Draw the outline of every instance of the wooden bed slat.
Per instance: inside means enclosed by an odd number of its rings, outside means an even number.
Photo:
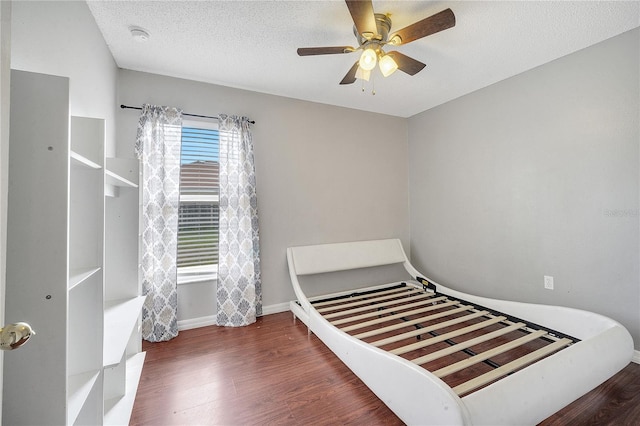
[[[395,310],[411,306],[417,306],[423,304],[419,302],[424,302],[433,297],[433,294],[424,294],[413,296],[409,299],[394,299],[381,302],[370,305],[355,307],[351,309],[344,310],[322,315],[327,319],[341,317],[347,315],[352,315],[356,313],[368,311],[372,309],[376,309],[386,307],[390,307],[396,305],[401,305],[395,307]],[[371,312],[376,316],[381,312],[386,312],[384,311]],[[408,301],[416,301],[411,304],[407,304]],[[358,317],[354,316],[350,320]]]
[[[503,328],[474,338],[426,355],[410,360],[419,365],[424,364],[447,355],[463,350],[467,348],[493,339],[522,328],[527,325],[524,323],[515,323]]]
[[[415,319],[395,324],[354,335],[354,337],[361,339],[392,331],[409,326],[430,321],[465,311],[471,311],[472,306],[463,305],[457,308]]]
[[[543,330],[539,330],[512,341],[478,354],[467,359],[455,363],[435,371],[433,374],[440,378],[456,372],[475,364],[483,361],[517,347],[539,338],[548,333]]]
[[[345,299],[324,300],[316,301],[310,300],[310,302],[315,308],[339,303],[341,300],[346,301],[351,301],[363,299],[371,296],[372,293],[368,293],[364,294],[361,294],[343,298]],[[394,293],[401,293],[405,292],[410,288],[416,288],[414,287],[398,287],[387,290],[374,292],[376,295],[380,295]],[[331,295],[325,295],[323,296],[319,296],[321,299],[334,297]],[[358,293],[355,290],[354,293]]]
[[[391,315],[386,316],[340,328],[342,330],[346,332],[366,327],[372,325],[374,325],[408,316],[413,315],[419,314],[431,311],[456,305],[460,302],[457,301],[444,302],[446,303],[437,304],[426,307]],[[433,299],[433,301],[444,299],[444,297],[440,298]]]
[[[391,313],[396,312],[400,309],[407,309],[419,306],[423,306],[426,303],[434,303],[438,301],[445,300],[447,297],[439,297],[435,298],[431,298],[430,300],[425,300],[417,302],[407,304],[402,306],[384,309],[379,311],[370,312],[365,314],[357,315],[347,318],[331,321],[330,322],[334,325],[338,325],[352,322],[357,321],[368,318],[375,317]],[[404,314],[400,316],[408,315],[408,311],[403,313]]]
[[[413,337],[446,327],[477,318],[484,315],[488,315],[488,311],[478,311],[465,316],[442,322],[400,334],[369,343],[372,345],[378,347]]]
[[[402,354],[434,344],[445,340],[463,335],[500,322],[507,319],[503,316],[499,316],[473,325],[455,330],[454,331],[437,336],[395,349],[388,351],[391,353],[398,355]]]
[[[316,310],[320,313],[329,312],[335,310],[355,307],[384,301],[394,299],[398,301],[404,300],[408,297],[414,296],[415,295],[424,294],[424,292],[420,290],[414,288],[408,291],[389,294],[383,296],[360,300],[349,303],[336,304],[324,307]],[[376,294],[371,294],[368,296],[377,296],[377,292]],[[404,299],[396,299],[394,298],[405,297]],[[328,316],[324,315],[325,319]],[[429,294],[432,296],[434,294]],[[338,302],[339,300],[334,301]]]
[[[475,378],[456,386],[453,390],[459,396],[467,393],[531,363],[540,359],[554,352],[571,343],[571,339],[563,338],[513,361]]]

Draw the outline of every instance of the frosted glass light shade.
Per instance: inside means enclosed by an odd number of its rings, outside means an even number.
[[[397,63],[390,56],[386,55],[381,58],[379,62],[379,66],[380,70],[384,77],[387,77],[395,72],[398,68]]]
[[[355,75],[356,78],[361,79],[367,81],[369,81],[371,73],[372,72],[368,70],[364,70],[360,67],[358,67],[358,68]]]
[[[371,71],[375,66],[377,61],[377,57],[376,53],[373,49],[369,48],[364,50],[360,58],[359,63],[360,68],[366,71]]]

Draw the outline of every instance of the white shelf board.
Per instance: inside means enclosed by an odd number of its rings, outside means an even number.
[[[126,394],[121,397],[114,397],[104,402],[104,425],[125,425],[129,424],[137,390],[141,375],[146,354],[145,352],[140,352],[127,359],[126,364]]]
[[[105,197],[118,197],[119,194],[118,187],[117,187],[113,185],[109,185],[105,180],[105,187],[104,191]]]
[[[106,178],[106,183],[113,186],[133,188],[138,188],[137,184],[125,178],[110,170],[105,170]]]
[[[119,364],[126,349],[127,344],[136,325],[146,296],[137,296],[139,297],[108,302],[105,304],[104,333],[104,352],[103,361],[104,367],[110,367]]]
[[[102,166],[74,151],[70,151],[70,156],[72,160],[72,164],[73,164],[86,167],[93,169],[100,169],[103,167]]]
[[[116,179],[121,180],[124,186],[137,188],[139,181],[139,169],[140,163],[138,159],[132,158],[128,158],[108,157],[106,160],[106,165],[105,169]]]
[[[100,271],[102,267],[90,267],[88,268],[82,268],[70,270],[69,276],[69,280],[68,289],[70,290],[83,282],[94,274]]]
[[[100,373],[99,371],[91,371],[83,373],[69,376],[68,381],[68,424],[74,424],[88,396],[95,385]]]

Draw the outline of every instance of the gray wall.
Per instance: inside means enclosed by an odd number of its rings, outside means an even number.
[[[409,118],[410,212],[412,258],[416,267],[436,281],[470,293],[522,301],[564,305],[602,313],[623,323],[633,335],[636,348],[640,347],[639,211],[639,33],[637,29]],[[555,290],[544,290],[543,275],[552,275],[555,280]]]
[[[12,6],[11,51],[11,66],[15,69],[68,77],[70,78],[70,114],[78,116],[104,118],[106,127],[106,140],[105,151],[108,157],[114,156],[115,144],[115,109],[117,66],[85,2],[77,1],[13,1]]]
[[[288,246],[355,240],[400,237],[408,249],[409,229],[407,174],[407,123],[406,119],[301,101],[197,82],[125,70],[120,70],[118,103],[137,106],[148,103],[182,107],[185,112],[214,115],[220,113],[246,115],[257,122],[252,128],[254,138],[262,264],[263,304],[267,307],[286,303],[294,298],[286,265],[285,251]],[[182,284],[179,289],[179,319],[183,320],[213,315],[215,311],[214,283]],[[132,157],[139,111],[123,110],[117,113],[118,157]]]

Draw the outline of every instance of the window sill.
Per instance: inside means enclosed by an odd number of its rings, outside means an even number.
[[[216,281],[217,279],[217,274],[212,274],[214,275],[199,276],[195,277],[181,278],[179,276],[177,284],[180,285],[199,283],[211,281]]]
[[[205,267],[188,267],[178,268],[177,284],[181,285],[206,282],[211,281],[216,281],[218,276],[217,273],[217,264],[212,267],[211,266]]]

